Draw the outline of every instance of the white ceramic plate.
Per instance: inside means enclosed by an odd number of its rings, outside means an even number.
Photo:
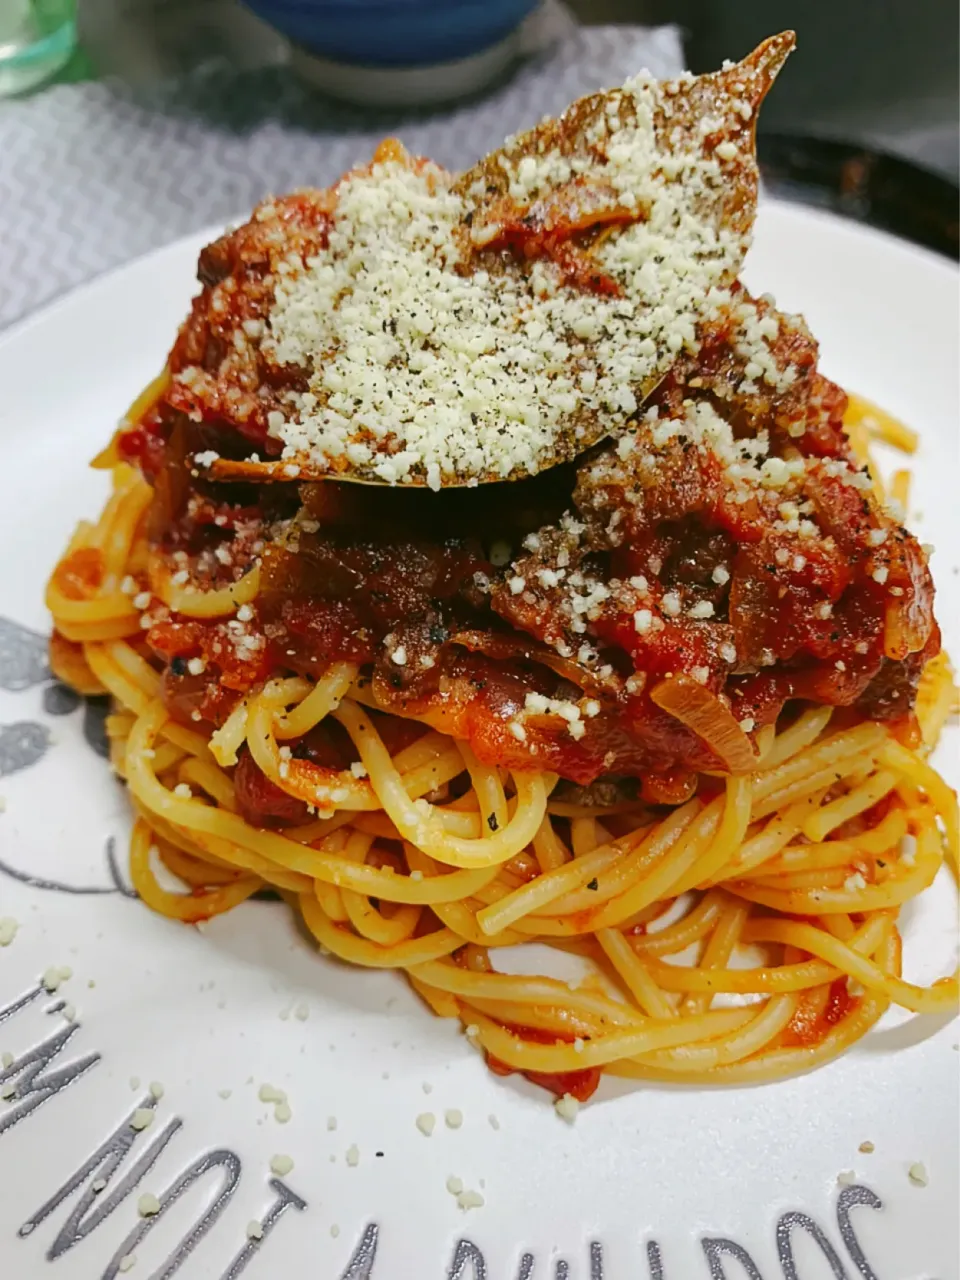
[[[129,820],[124,792],[84,740],[82,711],[50,716],[40,639],[7,626],[0,636],[0,765],[10,769],[31,743],[42,760],[1,777],[0,913],[21,923],[13,944],[0,950],[0,1049],[16,1056],[0,1080],[34,1075],[27,1098],[0,1104],[0,1277],[113,1278],[122,1256],[137,1255],[130,1274],[263,1280],[702,1280],[957,1280],[957,1025],[891,1013],[854,1053],[812,1075],[755,1089],[606,1085],[571,1127],[558,1118],[542,1090],[491,1076],[452,1024],[431,1018],[398,976],[350,970],[316,956],[281,905],[254,901],[200,929],[167,922],[116,890],[104,849],[113,836],[122,862]],[[105,480],[84,467],[134,393],[157,371],[192,292],[198,238],[178,243],[84,289],[0,341],[0,615],[45,634],[42,584],[75,521],[100,509]],[[922,536],[937,546],[934,563],[947,642],[957,655],[957,274],[943,260],[879,234],[790,206],[765,204],[746,276],[756,291],[774,291],[782,307],[804,311],[822,344],[824,369],[922,430],[914,506]],[[956,964],[955,893],[946,875],[904,914],[907,976],[926,981]],[[99,1194],[91,1190],[133,1134],[126,1123],[154,1080],[165,1085],[155,1116]],[[265,1081],[287,1092],[293,1118],[281,1125],[257,1094]],[[485,1206],[465,1214],[445,1187],[449,1174],[483,1195]],[[38,977],[51,965],[74,970],[56,997],[38,991]],[[165,1202],[159,1219],[141,1219],[136,1200],[147,1191]],[[290,1155],[295,1167],[279,1180],[269,1170],[274,1154]],[[414,1123],[428,1110],[439,1119],[430,1139]],[[930,1184],[914,1186],[907,1170],[922,1161]],[[264,1222],[261,1244],[246,1240],[251,1219]],[[75,1022],[55,1011],[59,998],[75,1006]],[[462,1128],[445,1126],[447,1109],[462,1111]],[[938,757],[950,774],[955,738]],[[13,872],[62,887],[25,884]]]

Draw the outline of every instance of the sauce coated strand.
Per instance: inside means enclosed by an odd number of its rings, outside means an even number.
[[[533,1083],[560,1097],[569,1094],[581,1103],[588,1101],[594,1094],[599,1084],[602,1073],[601,1068],[586,1068],[579,1071],[550,1073],[524,1070],[520,1073]],[[527,1026],[508,1026],[509,1030],[527,1040],[540,1044],[572,1043],[572,1039]],[[486,1057],[487,1065],[494,1074],[507,1076],[515,1073],[516,1069],[509,1066],[488,1053]]]

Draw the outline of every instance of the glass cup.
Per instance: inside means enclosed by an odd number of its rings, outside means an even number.
[[[49,78],[67,62],[73,52],[76,37],[75,0],[0,0],[0,97],[19,94]]]

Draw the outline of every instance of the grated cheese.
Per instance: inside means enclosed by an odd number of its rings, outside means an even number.
[[[568,1123],[572,1125],[575,1121],[580,1108],[580,1102],[572,1095],[567,1093],[555,1100],[554,1107],[557,1114]]]
[[[259,1101],[274,1105],[274,1119],[279,1123],[287,1123],[292,1117],[292,1111],[287,1099],[287,1095],[284,1090],[276,1088],[268,1083],[263,1083],[258,1090]]]
[[[470,1189],[464,1189],[456,1196],[458,1206],[461,1210],[466,1211],[475,1208],[483,1207],[485,1203],[485,1199],[480,1192]]]
[[[661,601],[661,609],[664,615],[671,618],[678,617],[681,612],[682,607],[679,595],[672,591],[665,593]]]
[[[723,194],[732,178],[722,162],[739,157],[746,172],[754,162],[728,138],[715,143],[716,129],[747,138],[739,100],[720,92],[714,104],[725,116],[706,117],[712,131],[656,128],[670,91],[648,77],[638,77],[608,96],[608,108],[577,141],[579,154],[565,154],[552,142],[527,155],[538,135],[513,138],[496,158],[520,214],[577,178],[594,179],[600,207],[644,211],[634,222],[615,224],[591,252],[591,266],[615,280],[621,296],[591,294],[568,283],[554,262],[493,254],[488,271],[484,248],[501,232],[482,166],[459,181],[433,164],[384,159],[340,180],[327,249],[303,263],[293,254],[283,261],[261,344],[270,360],[307,370],[308,389],[291,397],[290,411],[268,414],[268,432],[284,444],[282,459],[326,471],[332,463],[393,484],[417,479],[435,489],[450,481],[530,474],[628,422],[644,393],[683,348],[696,351],[696,324],[736,275],[748,243],[747,231],[731,229]],[[768,320],[744,320],[744,343],[751,344]]]
[[[48,993],[55,993],[63,983],[72,977],[72,969],[68,966],[51,966],[42,975],[41,982]]]
[[[419,1114],[416,1118],[416,1125],[419,1130],[424,1136],[429,1137],[433,1134],[436,1122],[436,1118],[434,1114],[429,1112]]]
[[[143,1217],[154,1216],[160,1212],[161,1205],[159,1199],[153,1193],[144,1193],[139,1198],[137,1204],[138,1213]]]

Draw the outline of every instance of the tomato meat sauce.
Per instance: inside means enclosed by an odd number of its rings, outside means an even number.
[[[253,446],[269,459],[280,452],[267,420],[306,386],[306,370],[280,363],[260,338],[267,324],[281,258],[323,255],[336,194],[306,191],[272,202],[201,255],[199,293],[169,357],[172,381],[142,421],[121,434],[116,447],[155,487],[149,534],[160,558],[183,565],[200,588],[224,586],[260,564],[260,589],[239,647],[229,621],[197,622],[166,613],[146,636],[164,671],[164,695],[177,717],[218,725],[241,694],[277,674],[319,675],[334,661],[354,662],[378,706],[469,742],[482,762],[552,772],[581,787],[616,778],[636,779],[648,799],[688,794],[701,771],[743,771],[755,757],[755,734],[790,705],[827,704],[903,726],[908,735],[920,672],[940,643],[925,552],[877,498],[843,431],[846,394],[817,370],[817,346],[803,322],[733,284],[729,301],[700,323],[694,350],[684,349],[623,436],[527,479],[451,490],[212,480],[191,465],[198,450],[243,460]],[[553,257],[589,250],[590,238],[628,215],[575,183],[548,206],[519,214],[504,207],[496,232],[501,253]],[[293,814],[246,762],[237,769],[245,811],[275,823]],[[69,574],[79,583],[95,569],[75,564]]]
[[[841,1022],[856,1004],[856,998],[850,995],[847,978],[843,977],[835,980],[830,986],[826,1002],[822,1004],[814,995],[807,993],[801,994],[796,1011],[781,1036],[781,1044],[785,1047],[801,1046],[807,1048],[813,1048],[821,1042],[831,1029]]]

